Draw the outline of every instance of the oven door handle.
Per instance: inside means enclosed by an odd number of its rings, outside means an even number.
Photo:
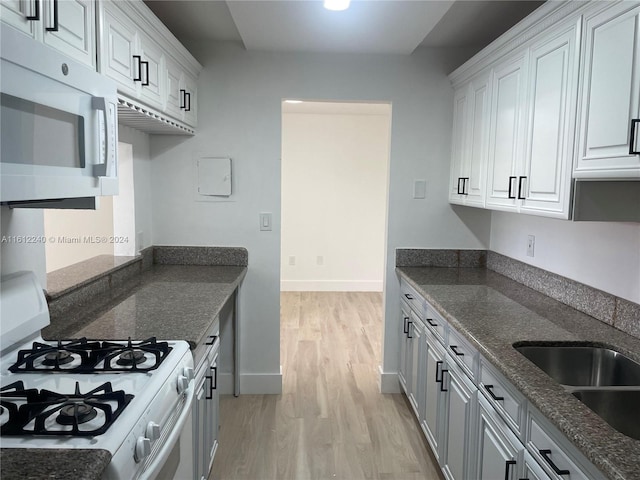
[[[195,395],[194,381],[192,379],[185,403],[183,405],[183,410],[173,427],[163,446],[157,453],[151,464],[146,469],[139,478],[139,480],[146,480],[155,479],[165,464],[171,451],[179,440],[186,422],[191,418],[190,416]]]

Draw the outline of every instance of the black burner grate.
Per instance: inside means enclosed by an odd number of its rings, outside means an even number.
[[[79,383],[76,382],[74,394],[62,394],[46,390],[24,389],[23,382],[16,382],[0,390],[0,402],[9,412],[9,420],[0,427],[0,435],[87,436],[95,436],[104,434],[134,397],[122,391],[113,391],[111,383],[107,382],[85,394],[81,393]],[[46,426],[53,420],[59,427],[54,428]],[[100,414],[99,421],[91,423]]]
[[[154,336],[144,341],[133,341],[129,338],[126,342],[122,343],[81,339],[58,341],[57,346],[34,342],[31,349],[20,350],[17,355],[17,360],[8,370],[14,373],[49,372],[82,373],[93,373],[105,371],[132,371],[145,372],[157,369],[172,349],[167,342],[158,342]],[[139,357],[140,352],[144,355],[144,362],[136,361],[118,361],[122,355]],[[147,358],[153,361],[147,365]]]

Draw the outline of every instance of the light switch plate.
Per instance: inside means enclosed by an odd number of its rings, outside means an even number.
[[[263,212],[265,213],[260,213],[259,218],[260,216],[260,230],[263,231],[271,231],[272,229],[272,215],[271,213]]]

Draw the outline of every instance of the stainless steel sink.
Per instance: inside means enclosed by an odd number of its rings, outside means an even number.
[[[602,389],[600,390],[576,390],[571,393],[615,429],[620,432],[635,439],[640,440],[640,416],[638,413],[638,405],[640,405],[640,390],[614,390]]]
[[[526,345],[514,347],[522,354],[560,384],[572,386],[588,386],[592,387],[615,386],[640,386],[640,364],[617,352],[607,348],[587,346],[543,345]]]

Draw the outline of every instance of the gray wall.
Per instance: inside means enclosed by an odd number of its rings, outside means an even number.
[[[392,126],[387,219],[385,325],[383,372],[397,371],[397,335],[398,287],[394,269],[395,247],[452,248],[488,248],[490,212],[453,210],[447,202],[452,111],[452,89],[445,73],[453,57],[452,52],[420,50],[410,56],[387,55],[307,54],[248,52],[233,44],[200,43],[188,46],[204,66],[199,82],[198,98],[199,118],[198,134],[193,138],[151,137],[153,183],[153,236],[155,245],[172,244],[245,246],[249,252],[249,271],[242,288],[240,301],[242,328],[242,392],[279,392],[281,387],[279,344],[281,102],[283,98],[348,101],[388,101],[392,103]],[[199,153],[232,157],[236,191],[231,202],[195,202],[193,192],[193,157]],[[413,179],[427,179],[427,200],[411,199]],[[259,232],[258,212],[273,212],[273,232]]]

